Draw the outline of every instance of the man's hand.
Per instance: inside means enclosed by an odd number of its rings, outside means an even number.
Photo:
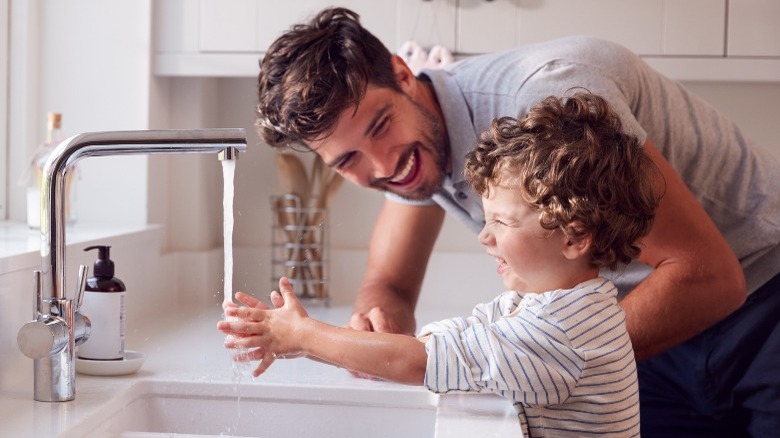
[[[347,327],[357,330],[378,332],[387,333],[399,333],[401,332],[397,324],[389,318],[386,312],[381,307],[373,307],[367,312],[356,312],[352,315]]]

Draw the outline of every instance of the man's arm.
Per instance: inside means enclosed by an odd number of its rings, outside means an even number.
[[[386,200],[380,212],[371,237],[367,267],[360,290],[356,299],[353,315],[349,323],[349,327],[360,330],[395,333],[413,334],[415,329],[414,311],[430,255],[444,219],[444,210],[438,206],[414,206]]]
[[[746,285],[743,271],[733,251],[715,225],[676,172],[648,138],[644,146],[647,153],[660,170],[665,180],[665,187],[651,232],[644,240],[640,260],[654,268],[651,274],[620,302],[626,313],[628,330],[638,359],[648,358],[698,334],[726,316],[740,306],[746,298]]]

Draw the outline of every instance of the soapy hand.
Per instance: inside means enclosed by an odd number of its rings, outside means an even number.
[[[224,313],[230,320],[218,322],[217,328],[228,336],[225,344],[226,348],[234,348],[243,350],[233,358],[238,361],[250,361],[257,360],[261,362],[252,374],[257,377],[268,369],[276,358],[291,358],[305,356],[301,343],[303,335],[301,333],[309,318],[307,313],[296,296],[287,278],[281,278],[279,284],[280,292],[272,291],[270,299],[275,308],[274,310],[255,298],[240,292],[234,298],[245,306],[227,306]]]

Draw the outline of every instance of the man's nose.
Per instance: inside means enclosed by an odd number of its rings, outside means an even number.
[[[398,163],[397,162],[397,158],[388,153],[383,153],[380,151],[374,151],[369,158],[371,165],[371,175],[374,180],[390,180],[395,174]]]
[[[365,187],[376,187],[389,180],[395,175],[395,166],[391,158],[386,156],[382,157],[373,155],[362,159],[360,165],[346,171],[351,175],[351,179],[359,185]]]

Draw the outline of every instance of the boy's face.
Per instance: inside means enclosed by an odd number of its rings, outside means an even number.
[[[354,183],[366,187],[389,191],[410,199],[427,199],[442,185],[447,163],[444,131],[431,113],[406,94],[389,89],[369,86],[357,109],[349,108],[342,113],[333,132],[324,139],[309,142],[309,147],[316,151],[326,163]]]
[[[491,185],[487,197],[482,197],[486,223],[479,236],[479,240],[487,249],[488,254],[494,257],[498,263],[498,272],[507,288],[524,292],[540,293],[549,290],[572,287],[578,283],[570,284],[573,264],[565,255],[568,240],[561,230],[545,230],[539,223],[540,214],[522,196],[518,189]]]

